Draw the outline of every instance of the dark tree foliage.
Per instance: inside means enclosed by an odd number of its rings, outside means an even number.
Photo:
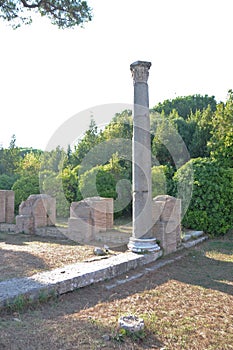
[[[164,112],[166,116],[170,115],[174,109],[178,112],[179,116],[184,117],[182,118],[187,119],[190,115],[192,113],[194,114],[197,110],[201,111],[205,109],[210,105],[212,111],[216,111],[216,101],[214,96],[209,97],[208,95],[202,96],[199,94],[195,95],[193,95],[182,97],[178,97],[174,99],[170,100],[168,100],[168,99],[161,103],[158,103],[153,109],[153,111],[160,113]]]
[[[32,11],[38,13],[42,16],[46,16],[50,20],[52,24],[57,25],[58,27],[63,29],[77,26],[81,26],[92,19],[92,12],[86,1],[76,0],[0,0],[0,18],[10,22],[13,28],[17,28],[22,24],[29,24],[32,22],[31,13]]]

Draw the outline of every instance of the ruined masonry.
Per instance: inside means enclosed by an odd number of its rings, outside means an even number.
[[[14,222],[14,191],[10,190],[0,190],[0,223],[6,223],[10,224]]]
[[[95,239],[95,235],[100,232],[105,232],[109,229],[113,228],[113,198],[94,197],[90,197],[78,202],[72,202],[70,209],[70,217],[68,220],[68,234],[69,238],[79,242],[86,243],[91,241]]]
[[[19,215],[16,216],[16,233],[21,233],[19,232],[30,234],[35,234],[36,228],[40,227],[51,226],[55,225],[56,219],[56,203],[55,199],[45,194],[39,194],[35,195],[30,195],[26,201],[23,201],[19,207]]]
[[[164,249],[164,255],[166,255],[176,251],[181,244],[181,200],[175,198],[168,195],[159,195],[153,199],[152,209],[153,223],[153,232],[156,237],[159,241],[160,246]]]

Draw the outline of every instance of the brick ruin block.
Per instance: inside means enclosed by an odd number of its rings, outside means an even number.
[[[27,200],[22,202],[19,207],[19,214],[16,218],[16,232],[22,232],[31,234],[35,234],[36,228],[41,227],[51,226],[55,225],[56,219],[56,203],[55,199],[48,195],[44,194],[39,194],[35,195],[30,195]]]
[[[106,232],[106,230],[113,227],[113,198],[94,197],[90,197],[92,198],[87,198],[79,202],[72,202],[70,209],[70,217],[68,220],[68,233],[69,237],[77,241],[86,243],[95,238],[95,234],[101,232]]]
[[[153,213],[153,220],[154,224],[152,229],[154,235],[160,242],[161,247],[164,249],[164,253],[165,255],[170,253],[176,251],[181,242],[181,200],[175,198],[168,195],[162,195],[154,198],[153,201],[152,211]]]
[[[88,203],[84,201],[79,201],[81,202],[72,202],[70,209],[70,217],[68,220],[68,236],[69,238],[82,243],[87,243],[93,239],[93,221],[92,216],[91,209]]]
[[[0,223],[13,223],[14,221],[14,191],[10,190],[0,190]]]
[[[106,228],[107,230],[113,228],[114,222],[114,203],[113,198],[103,198],[106,204]]]

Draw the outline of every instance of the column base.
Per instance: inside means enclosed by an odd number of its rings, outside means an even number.
[[[144,238],[139,239],[137,238],[131,237],[129,242],[128,245],[128,249],[133,252],[137,253],[141,253],[154,252],[158,251],[161,249],[157,243],[156,242],[156,238]]]

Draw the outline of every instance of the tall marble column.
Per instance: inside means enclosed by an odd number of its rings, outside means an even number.
[[[157,251],[161,249],[156,243],[156,238],[152,236],[152,205],[151,182],[151,139],[150,130],[149,107],[149,101],[148,86],[147,82],[151,63],[143,61],[138,61],[131,64],[130,67],[132,73],[134,85],[134,100],[133,123],[133,190],[133,233],[128,245],[129,249],[134,252],[142,253],[146,251]]]

